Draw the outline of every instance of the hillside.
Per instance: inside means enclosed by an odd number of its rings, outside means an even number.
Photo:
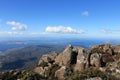
[[[20,48],[12,49],[9,50],[1,53],[0,58],[0,71],[4,71],[16,69],[25,69],[30,68],[36,65],[42,55],[45,54],[51,53],[55,51],[59,53],[60,52],[65,48],[62,46],[49,45],[43,46],[44,45],[39,45],[37,46],[32,46]]]

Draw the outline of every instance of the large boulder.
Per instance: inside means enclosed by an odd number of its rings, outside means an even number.
[[[120,60],[120,45],[116,46],[114,46],[113,49],[114,54],[113,59],[116,61]]]
[[[60,54],[56,57],[55,62],[57,64],[60,66],[65,65],[65,66],[71,63],[71,58],[73,51],[72,52],[73,47],[70,45],[68,45],[66,49]]]
[[[105,63],[113,62],[114,60],[112,55],[110,54],[102,54],[102,61]]]
[[[57,79],[60,80],[64,80],[65,79],[65,75],[66,71],[65,72],[66,66],[63,66],[55,72],[55,77],[59,78]]]
[[[39,74],[44,76],[45,70],[43,67],[37,67],[34,69],[34,73],[35,72]]]
[[[112,48],[110,44],[104,44],[103,46],[102,44],[103,50],[103,52],[108,53],[112,55],[113,53]]]
[[[113,50],[110,44],[103,44],[101,45],[92,46],[91,48],[91,52],[93,53],[97,53],[95,52],[100,53],[108,53],[112,55],[113,54]]]
[[[104,44],[102,45],[94,46],[91,48],[89,57],[90,59],[89,58],[90,62],[90,65],[97,67],[102,67],[106,66],[106,62],[107,63],[115,61],[113,59],[113,49],[110,44]]]
[[[101,65],[101,60],[100,62],[101,58],[101,54],[95,53],[93,54],[91,54],[90,60],[90,64],[95,67],[100,67]]]
[[[120,53],[120,45],[116,46],[114,46],[113,49],[114,53]]]
[[[76,57],[72,59],[75,59],[76,58],[75,62],[76,61],[74,69],[74,71],[81,71],[85,69],[85,66],[87,62],[87,55],[88,55],[86,50],[84,48],[80,47],[77,47],[77,46],[73,48],[73,51],[77,53]]]
[[[54,52],[53,53],[44,55],[42,56],[38,64],[39,65],[44,62],[47,63],[53,63],[54,62],[56,57],[57,57],[58,54]]]

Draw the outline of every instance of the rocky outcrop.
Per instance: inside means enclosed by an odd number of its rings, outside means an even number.
[[[71,58],[73,51],[72,52],[73,47],[70,45],[68,45],[66,49],[56,57],[55,62],[57,64],[60,66],[66,65],[65,66],[70,64],[71,62]]]
[[[56,57],[57,57],[58,54],[54,52],[52,53],[47,55],[43,55],[40,60],[38,64],[39,65],[43,62],[49,63],[53,63],[54,62]]]
[[[46,77],[46,71],[48,71],[52,66],[55,61],[55,57],[56,58],[58,54],[54,52],[50,54],[43,55],[39,61],[38,66],[34,69],[34,73],[35,72],[41,75]]]
[[[117,69],[118,65],[117,62],[115,65],[116,56],[119,54],[120,46],[113,47],[109,44],[105,44],[101,45],[97,45],[90,48],[92,49],[88,50],[85,50],[87,49],[78,46],[74,46],[74,47],[70,45],[67,46],[65,50],[58,55],[55,53],[47,55],[43,55],[39,62],[39,64],[42,64],[43,62],[47,64],[47,65],[41,67],[37,67],[34,71],[40,74],[44,74],[46,70],[47,71],[48,67],[50,69],[53,64],[55,64],[59,66],[55,72],[54,76],[58,78],[58,80],[64,80],[66,76],[67,75],[71,75],[69,74],[73,73],[77,71],[81,71],[80,72],[92,67],[93,68],[97,69],[103,72],[107,71],[105,70],[110,71],[111,69],[110,64],[112,64],[112,68],[116,69],[116,72],[115,73],[111,73],[111,75],[112,75],[119,72],[118,67]],[[101,78],[97,77],[98,78],[94,78],[95,79],[100,78],[98,79],[102,80]],[[90,78],[86,80],[92,79],[92,78]]]
[[[80,71],[84,69],[87,61],[86,57],[87,59],[87,50],[83,49],[85,48],[79,47],[77,46],[73,47],[70,45],[68,45],[66,49],[60,54],[59,54],[57,58],[56,56],[55,63],[56,64],[58,64],[60,66],[66,66],[75,65],[74,70],[77,71],[77,70]],[[79,68],[80,67],[82,68]]]
[[[109,44],[104,44],[102,45],[94,46],[91,48],[89,58],[91,59],[89,59],[91,67],[92,66],[99,67],[103,67],[107,64],[105,63],[113,62],[114,61],[113,56],[114,54],[112,46]]]
[[[113,49],[114,53],[120,53],[120,45],[116,46],[114,46]]]
[[[85,50],[87,49],[78,46],[74,46],[68,45],[64,51],[59,54],[55,53],[56,52],[49,54],[43,55],[39,61],[38,65],[31,71],[25,74],[27,75],[31,72],[32,73],[36,73],[43,77],[39,78],[45,78],[42,80],[79,80],[77,79],[82,80],[80,79],[87,80],[105,80],[103,79],[112,80],[118,80],[116,79],[120,80],[120,76],[119,78],[120,72],[120,46],[112,46],[109,44],[104,44],[102,45],[97,45],[90,48],[92,49],[88,50]],[[10,71],[11,74],[17,75],[18,73],[13,72],[15,71]],[[2,75],[6,73],[1,73]],[[111,76],[115,76],[115,78],[113,77]],[[30,75],[31,77],[31,74]],[[37,76],[38,78],[38,75]]]
[[[88,55],[86,50],[84,48],[80,47],[75,47],[74,46],[73,51],[77,53],[75,66],[74,69],[74,71],[80,71],[84,70],[87,63],[87,55]],[[73,59],[75,59],[74,57]]]

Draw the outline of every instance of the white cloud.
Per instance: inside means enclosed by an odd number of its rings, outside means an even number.
[[[82,11],[82,16],[89,16],[89,12],[88,11],[84,11],[83,13]]]
[[[109,30],[105,29],[100,30],[101,32],[107,34],[105,33],[109,33]]]
[[[47,33],[62,33],[75,34],[81,34],[86,32],[83,30],[77,30],[70,27],[58,26],[48,26],[45,31]]]
[[[12,26],[12,30],[26,30],[27,29],[27,25],[17,22],[13,21],[8,21],[7,24],[11,26]]]

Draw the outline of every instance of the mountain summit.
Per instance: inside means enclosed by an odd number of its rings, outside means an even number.
[[[2,80],[3,79],[4,79],[6,75],[6,78],[9,78],[9,80],[14,80],[18,79],[23,80],[119,80],[120,78],[120,45],[116,46],[112,46],[109,44],[101,44],[103,45],[98,45],[92,46],[90,50],[88,50],[84,48],[78,46],[74,46],[68,45],[64,51],[58,54],[59,53],[54,52],[50,54],[43,55],[40,59],[38,63],[38,65],[31,69],[23,71],[15,71],[1,72],[0,76]]]

